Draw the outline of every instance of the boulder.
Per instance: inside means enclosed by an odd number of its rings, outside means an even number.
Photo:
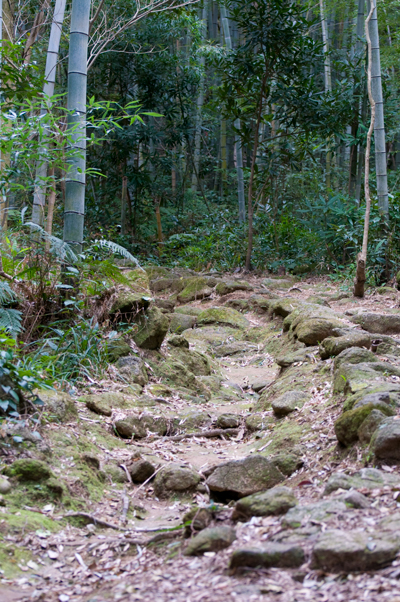
[[[364,422],[375,408],[377,407],[370,403],[343,413],[336,421],[334,426],[336,435],[339,442],[343,445],[348,446],[354,444],[358,439],[358,431]],[[386,404],[384,404],[379,406],[379,410],[386,414],[387,417],[395,414],[394,410]]]
[[[174,313],[172,314],[168,314],[168,318],[170,319],[170,323],[169,328],[172,334],[173,333],[179,334],[186,330],[194,327],[196,323],[197,319],[195,316],[185,314],[181,313]]]
[[[125,409],[135,407],[137,401],[137,397],[117,392],[108,392],[104,393],[92,394],[82,396],[79,400],[84,402],[89,410],[101,415],[112,416],[112,409]]]
[[[151,300],[150,292],[145,289],[137,291],[126,286],[121,285],[117,287],[116,286],[115,297],[109,312],[111,316],[116,317],[116,316],[130,319],[136,315],[138,311],[145,310],[149,307]]]
[[[190,430],[201,428],[203,426],[211,424],[211,417],[207,412],[193,408],[194,409],[189,409],[179,415],[179,417],[176,422],[179,429]]]
[[[334,473],[329,479],[325,487],[324,495],[327,495],[339,489],[349,490],[353,488],[355,489],[364,488],[371,490],[376,489],[380,489],[386,486],[392,487],[396,487],[400,486],[400,475],[388,473],[378,469],[372,468],[365,468],[352,475],[348,475],[344,473]]]
[[[400,421],[395,418],[388,418],[379,425],[372,438],[370,448],[374,453],[377,460],[383,460],[387,462],[394,462],[398,463],[400,460]]]
[[[259,491],[271,488],[284,480],[284,476],[271,460],[262,456],[251,455],[239,460],[234,460],[218,465],[208,478],[206,483],[209,488],[211,493],[211,497],[221,497],[231,499],[238,499]]]
[[[297,409],[301,408],[309,397],[307,394],[300,391],[288,391],[273,401],[271,405],[275,416],[279,417],[283,417],[289,414]]]
[[[327,307],[331,307],[330,306],[328,302],[325,298],[316,295],[312,295],[308,297],[307,296],[306,301],[307,303],[319,305]]]
[[[284,319],[283,330],[290,330],[291,335],[308,346],[312,346],[320,344],[326,337],[339,336],[339,331],[346,326],[344,321],[341,315],[326,307],[310,304],[306,305],[300,306]]]
[[[271,382],[264,379],[257,379],[252,382],[251,385],[252,390],[256,392],[257,393],[259,393]]]
[[[199,555],[209,551],[216,552],[227,548],[236,540],[236,531],[231,527],[223,525],[222,526],[212,527],[208,527],[201,531],[190,540],[184,551],[184,555],[189,556]]]
[[[146,385],[148,381],[148,377],[145,366],[143,360],[139,357],[132,355],[128,355],[128,356],[120,358],[117,363],[117,366],[119,373],[128,383],[135,384],[142,386]]]
[[[346,505],[356,509],[365,509],[370,507],[370,502],[366,496],[355,490],[350,490],[345,493],[338,498],[346,504]]]
[[[349,348],[364,348],[369,349],[371,345],[371,336],[358,330],[348,331],[346,335],[338,337],[328,337],[320,344],[319,351],[320,355],[323,360],[333,356],[338,356],[340,353]]]
[[[242,341],[233,341],[235,342],[213,346],[213,355],[218,358],[223,357],[231,356],[236,354],[243,353],[246,349],[245,343]]]
[[[195,506],[185,514],[182,521],[185,528],[185,537],[190,537],[194,534],[192,533],[201,531],[209,526],[212,520],[213,516],[213,512],[208,508]]]
[[[208,279],[201,277],[194,277],[192,278],[188,278],[184,280],[185,287],[179,292],[178,297],[178,301],[182,303],[189,303],[189,302],[209,297],[212,293],[212,288],[210,287],[210,283]]]
[[[164,313],[169,313],[173,312],[175,305],[175,301],[170,299],[165,299],[157,298],[153,300],[153,305],[158,308]]]
[[[179,282],[179,278],[173,276],[169,277],[165,277],[156,277],[150,280],[150,288],[152,292],[158,292],[163,291],[172,287],[172,285],[178,280]]]
[[[162,378],[164,382],[173,388],[178,387],[183,387],[197,392],[202,395],[209,397],[207,387],[199,380],[196,377],[188,368],[185,364],[178,360],[173,358],[168,358],[165,360],[158,364],[152,363],[152,367],[156,376]]]
[[[129,482],[128,477],[124,469],[120,467],[116,461],[112,462],[112,461],[107,463],[102,466],[102,473],[104,479],[104,476],[110,480],[115,483],[125,483]]]
[[[189,494],[195,491],[196,488],[201,479],[200,474],[188,467],[180,465],[176,463],[168,464],[160,471],[157,474],[154,481],[154,491],[156,496],[160,498],[167,498],[174,494]]]
[[[273,298],[275,300],[279,298],[277,294],[264,290],[266,291],[262,291],[262,294],[254,294],[249,297],[248,302],[252,305],[254,309],[260,310],[261,313],[270,311],[270,302]]]
[[[285,318],[292,313],[296,309],[300,308],[304,306],[304,301],[294,298],[287,297],[283,298],[273,299],[268,302],[268,309],[269,313],[277,315],[283,318]]]
[[[196,317],[205,309],[202,307],[193,306],[189,305],[183,305],[185,306],[177,307],[175,308],[174,313],[188,315],[198,318]]]
[[[237,501],[235,507],[232,518],[244,522],[248,520],[253,516],[264,516],[285,514],[289,510],[297,504],[297,500],[293,492],[290,488],[282,486],[278,486],[269,490],[253,494]]]
[[[319,350],[317,346],[301,349],[278,356],[275,360],[278,365],[282,368],[285,369],[296,363],[300,362],[305,363],[314,362],[318,359],[315,357],[315,353]]]
[[[3,495],[8,493],[12,490],[12,486],[9,480],[4,477],[0,476],[0,494]]]
[[[67,422],[76,418],[78,414],[73,398],[67,393],[50,389],[41,389],[34,392],[44,404],[48,419],[63,422]]]
[[[109,362],[113,363],[117,361],[121,357],[127,356],[132,353],[132,350],[128,343],[125,341],[123,337],[118,337],[107,340],[107,355]]]
[[[356,364],[342,363],[339,369],[335,369],[334,375],[333,388],[334,393],[344,392],[346,394],[351,394],[360,393],[374,386],[376,387],[379,381],[384,384],[391,375],[400,377],[400,369],[386,362],[374,361],[376,362],[367,362]]]
[[[347,348],[338,354],[334,361],[334,370],[339,370],[342,364],[358,364],[368,362],[377,362],[379,361],[375,354],[367,349],[356,346]]]
[[[174,360],[180,362],[185,365],[190,372],[196,376],[209,376],[211,373],[211,365],[208,357],[200,352],[181,347],[171,347],[170,353]]]
[[[336,499],[332,500],[322,501],[302,506],[296,506],[290,509],[284,517],[282,518],[281,523],[284,528],[298,528],[303,527],[312,522],[322,523],[332,517],[345,513],[347,509],[346,504],[342,501]]]
[[[302,458],[302,454],[296,448],[292,448],[292,451],[282,451],[273,456],[268,456],[271,461],[278,469],[283,474],[288,477],[303,466],[304,462]]]
[[[227,281],[223,281],[218,283],[216,287],[216,291],[218,295],[224,295],[238,291],[253,291],[253,286],[249,283],[245,281],[241,280],[229,280]]]
[[[369,571],[379,569],[392,561],[397,555],[400,545],[398,538],[389,535],[385,536],[377,533],[372,534],[365,531],[354,531],[334,529],[325,532],[320,535],[313,549],[311,567],[329,572]]]
[[[285,290],[289,289],[293,286],[295,281],[293,280],[282,279],[270,278],[265,278],[262,283],[268,289],[274,290],[276,289]]]
[[[122,419],[117,420],[114,425],[115,428],[119,435],[124,438],[135,438],[139,439],[147,437],[149,431],[162,436],[166,434],[168,430],[168,420],[162,416],[153,416],[149,414],[143,413],[139,415],[132,415]]]
[[[381,314],[369,313],[365,312],[351,317],[351,321],[356,324],[358,324],[365,330],[371,333],[382,334],[400,334],[400,314]]]
[[[219,415],[217,419],[215,424],[216,428],[220,428],[224,429],[231,428],[236,428],[240,426],[241,422],[241,416],[237,414],[227,413]]]
[[[249,310],[250,309],[250,305],[247,299],[237,299],[231,298],[233,299],[228,299],[224,304],[225,306],[230,307],[242,313]]]
[[[347,398],[343,406],[343,410],[346,411],[352,409],[357,405],[359,407],[362,405],[369,403],[385,403],[394,408],[400,407],[400,386],[392,383],[381,383],[377,385],[375,384],[366,391],[361,390],[352,395]]]
[[[148,480],[154,474],[155,470],[155,466],[151,462],[146,459],[139,456],[133,458],[131,463],[128,468],[132,481],[136,483],[142,483]]]
[[[167,343],[172,346],[180,348],[189,349],[189,343],[185,337],[178,335],[173,335],[168,339]]]
[[[210,324],[220,324],[236,328],[247,329],[250,325],[249,321],[234,309],[226,307],[212,307],[202,311],[198,316],[198,325],[202,326]]]
[[[144,314],[141,315],[138,320],[138,331],[134,334],[133,338],[138,347],[146,349],[158,349],[161,345],[168,331],[169,323],[168,318],[157,308],[155,307],[150,309]]]
[[[269,542],[261,548],[240,548],[234,551],[231,557],[229,565],[230,569],[242,568],[269,568],[273,567],[286,568],[295,568],[301,566],[305,561],[305,556],[303,548],[297,544]]]
[[[50,468],[44,462],[37,460],[28,458],[26,459],[20,459],[16,460],[10,465],[5,468],[4,472],[6,476],[16,478],[20,481],[29,481],[40,482],[49,479],[52,475]]]
[[[357,432],[358,438],[361,443],[365,445],[369,444],[373,435],[378,428],[387,418],[387,417],[384,413],[377,409],[374,409],[362,423],[359,428]]]

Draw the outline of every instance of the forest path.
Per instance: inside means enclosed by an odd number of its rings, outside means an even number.
[[[217,323],[184,332],[192,351],[205,352],[211,361],[214,392],[206,399],[186,394],[184,389],[138,414],[166,415],[184,420],[175,429],[182,434],[215,428],[221,414],[239,417],[237,435],[208,438],[199,435],[175,442],[170,436],[125,441],[113,436],[113,426],[122,413],[118,408],[108,417],[91,412],[83,402],[77,402],[80,422],[49,425],[46,437],[53,451],[49,461],[53,471],[74,483],[77,494],[89,485],[88,472],[77,472],[79,458],[100,463],[108,476],[97,502],[89,498],[83,512],[113,525],[114,529],[94,525],[82,526],[63,520],[69,509],[54,505],[3,509],[4,540],[13,550],[20,573],[1,580],[0,600],[79,602],[138,601],[176,602],[275,601],[286,602],[346,600],[397,601],[399,562],[394,558],[386,569],[362,572],[362,553],[357,574],[311,566],[312,548],[322,533],[330,529],[359,530],[370,533],[371,549],[381,544],[372,538],[387,527],[380,526],[382,519],[396,517],[400,473],[397,466],[383,466],[381,473],[399,481],[376,484],[369,490],[368,479],[358,489],[366,505],[344,505],[340,498],[345,492],[340,489],[327,498],[323,496],[327,481],[336,473],[351,475],[367,464],[364,452],[358,445],[347,450],[338,446],[333,423],[340,416],[343,398],[332,396],[332,360],[321,362],[314,348],[282,372],[275,360],[305,348],[282,334],[282,316],[271,316],[250,304],[242,314],[250,326],[236,330]],[[221,496],[211,493],[207,484],[214,468],[228,461],[259,457],[290,465],[282,484],[291,488],[297,499],[301,525],[282,526],[281,517],[270,513],[238,522],[231,517],[236,502],[229,492]],[[312,295],[326,301],[337,315],[360,311],[397,312],[397,291],[368,295],[364,300],[340,299],[339,288],[323,278],[275,289],[278,299],[302,303]],[[180,530],[184,515],[194,506],[205,509],[211,518],[210,526],[235,528],[236,541],[225,550],[212,549],[195,557],[183,555],[187,544]],[[155,491],[156,483],[133,484],[121,477],[137,452],[162,474],[172,463],[200,472],[202,479],[194,492]],[[274,565],[242,572],[229,570],[231,551],[262,547],[266,545],[302,545],[306,555],[303,563],[284,568]],[[276,417],[269,402],[291,389],[307,393],[305,404],[281,419]],[[17,522],[18,513],[28,526],[37,515],[37,529],[27,533],[5,528],[8,519]],[[106,378],[92,387],[92,393],[103,394],[119,390],[115,380]],[[204,310],[223,305],[215,298],[191,302],[187,307]],[[226,296],[224,302],[249,301],[254,291],[239,291]],[[260,277],[248,279],[253,288],[262,292]],[[80,448],[78,455],[72,455],[69,440]],[[147,385],[163,385],[163,379],[156,377]],[[170,352],[163,346],[161,356],[163,362]],[[153,361],[153,355],[145,352],[144,361]],[[220,353],[224,344],[229,354]],[[195,422],[188,425],[187,416]]]

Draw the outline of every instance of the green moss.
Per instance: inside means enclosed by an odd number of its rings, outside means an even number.
[[[207,279],[200,277],[193,277],[185,280],[185,287],[178,295],[178,300],[183,303],[187,303],[194,300],[198,299],[202,299],[211,295],[212,291],[210,287]]]
[[[239,312],[231,308],[225,307],[211,307],[201,312],[198,317],[198,326],[212,324],[220,324],[236,328],[240,328],[244,329],[248,328],[250,324],[247,319],[242,316]]]
[[[349,446],[358,440],[358,430],[364,421],[377,406],[372,403],[346,412],[339,417],[334,426],[336,435],[339,442],[346,446]],[[393,415],[393,411],[388,405],[386,410],[383,403],[379,409],[387,415]]]
[[[16,460],[9,466],[5,468],[4,472],[7,476],[16,478],[21,481],[42,481],[50,478],[51,474],[51,470],[44,462],[28,458],[29,459],[22,459]]]
[[[26,565],[27,561],[34,560],[30,551],[25,548],[19,547],[13,543],[0,540],[0,569],[2,572],[2,577],[8,579],[13,579],[21,575],[22,572],[18,565]]]

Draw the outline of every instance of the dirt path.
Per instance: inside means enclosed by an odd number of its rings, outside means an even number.
[[[249,325],[240,327],[214,322],[184,331],[183,336],[190,344],[178,361],[185,362],[185,353],[205,353],[211,366],[209,375],[197,376],[199,385],[173,384],[156,372],[177,351],[165,342],[160,353],[142,353],[151,375],[134,409],[139,421],[148,413],[155,425],[160,416],[169,418],[167,436],[149,436],[125,440],[115,436],[116,424],[134,411],[124,406],[112,407],[111,416],[92,412],[83,401],[74,401],[81,418],[47,425],[40,447],[27,446],[21,457],[36,458],[51,465],[52,475],[68,484],[68,496],[47,498],[47,484],[15,486],[0,508],[0,568],[4,570],[0,588],[0,600],[80,602],[132,601],[185,602],[335,600],[399,601],[400,562],[397,558],[400,497],[400,472],[397,463],[376,462],[359,440],[346,447],[339,445],[333,425],[342,414],[345,392],[335,392],[333,359],[321,361],[315,345],[306,346],[282,330],[282,316],[268,312],[253,300],[254,295],[268,299],[261,278],[251,278],[251,289],[224,295],[225,308],[241,300],[243,309],[236,319],[246,319]],[[295,509],[238,519],[231,515],[239,497],[227,488],[210,492],[214,467],[245,458],[262,458],[272,464],[282,477],[279,484],[290,488],[298,502]],[[361,310],[397,315],[397,291],[371,294],[364,300],[340,299],[340,290],[323,279],[297,283],[282,279],[269,298],[293,301],[303,305],[313,295],[313,308],[330,307],[346,330],[352,313]],[[211,549],[199,555],[185,556],[187,540],[182,537],[182,517],[194,507],[204,509],[210,518],[209,527],[232,527],[236,540],[226,549]],[[199,474],[200,483],[190,491],[169,490],[168,496],[155,480],[135,485],[128,474],[134,454],[148,460],[160,476],[172,463]],[[338,554],[348,554],[348,570],[332,560],[335,551],[327,546],[328,561],[317,559],[323,533],[365,533],[368,543],[359,545],[359,565],[352,568],[355,553],[341,550]],[[233,553],[250,549],[263,550],[275,545],[276,558],[261,568],[244,563],[232,570]],[[209,438],[198,435],[176,442],[169,436],[217,429],[221,417],[228,416],[237,429],[236,434]],[[363,468],[379,465],[380,481],[365,475],[350,488],[342,484],[326,493],[333,474],[350,478]],[[103,395],[122,391],[111,368],[108,377],[80,393]],[[291,391],[303,394],[293,411],[281,416],[270,404]],[[383,384],[396,385],[397,357],[384,353],[378,360],[391,366]],[[116,527],[79,524],[66,514],[84,512]],[[191,302],[189,307],[198,312],[222,305],[215,293],[212,298]],[[293,546],[305,556],[301,562],[293,561]],[[312,314],[312,324],[329,319]],[[164,387],[162,394],[155,394],[155,385]],[[13,453],[4,462],[11,465]],[[355,499],[345,498],[351,491]]]

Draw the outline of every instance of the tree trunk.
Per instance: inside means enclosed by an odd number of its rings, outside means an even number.
[[[324,57],[324,71],[325,91],[326,93],[331,92],[332,88],[331,61],[329,54],[329,42],[328,29],[327,25],[325,4],[324,0],[320,0],[320,12],[323,43]],[[327,142],[328,149],[326,155],[326,185],[327,189],[331,189],[331,178],[332,156],[332,152],[330,148],[332,140],[329,138]]]
[[[243,159],[240,133],[239,135],[241,124],[239,119],[235,119],[235,130],[236,166],[237,172],[238,194],[239,216],[239,221],[243,223],[245,220],[245,206],[244,187],[243,164]],[[229,20],[227,14],[226,8],[223,4],[221,7],[221,15],[224,32],[225,42],[226,46],[230,51],[232,48],[232,43],[229,24]]]
[[[195,128],[194,154],[193,161],[192,185],[192,189],[195,193],[199,184],[200,170],[201,138],[202,118],[202,113],[204,101],[205,73],[204,75],[205,60],[204,56],[201,56],[199,62],[201,71],[200,75],[199,90],[197,101],[196,123]],[[202,12],[202,30],[201,41],[204,42],[207,34],[207,0],[204,0]]]
[[[56,0],[48,47],[46,63],[45,76],[46,81],[43,90],[47,105],[42,107],[42,113],[44,116],[51,106],[48,100],[54,95],[55,82],[56,78],[56,69],[58,58],[59,48],[65,11],[66,0]],[[45,182],[47,175],[48,162],[45,157],[48,150],[48,142],[45,142],[41,149],[42,159],[38,160],[36,166],[36,171],[34,195],[31,221],[35,224],[43,226],[45,208],[46,188]]]
[[[387,172],[385,136],[384,113],[380,59],[380,51],[378,25],[376,1],[373,2],[374,9],[370,23],[369,29],[371,41],[371,77],[372,95],[376,106],[375,109],[376,114],[374,130],[375,140],[375,156],[378,202],[379,208],[386,221],[388,218],[388,195]]]
[[[376,103],[373,96],[372,89],[372,54],[373,50],[372,41],[370,35],[369,24],[373,14],[376,9],[375,0],[372,0],[372,6],[365,22],[365,29],[368,48],[368,93],[371,109],[371,118],[370,125],[367,136],[367,141],[365,159],[365,178],[364,182],[366,205],[362,250],[357,257],[356,277],[354,283],[354,296],[360,297],[364,297],[364,292],[366,277],[366,266],[368,242],[370,213],[371,201],[369,183],[370,161],[371,142],[375,124],[376,108]]]
[[[14,41],[14,26],[13,22],[14,16],[14,2],[7,0],[0,0],[0,45],[0,73],[2,58],[1,54],[3,50],[2,45],[2,40]],[[0,191],[0,230],[7,231],[8,213],[8,209],[7,188],[5,186]],[[0,154],[0,172],[4,172],[10,165],[10,155],[2,153],[4,154]],[[0,126],[2,121],[1,110],[0,112]],[[3,182],[6,179],[2,178]]]
[[[128,179],[125,175],[122,179],[122,183],[121,204],[121,234],[126,236],[127,230],[127,183]]]
[[[48,207],[46,225],[46,233],[50,235],[52,234],[52,229],[54,214],[55,203],[56,197],[56,185],[54,179],[54,175],[55,171],[52,167],[49,172],[49,177],[52,177],[52,182],[48,202]],[[46,241],[46,251],[48,252],[50,248],[50,241],[48,238]]]
[[[73,139],[73,147],[76,151],[74,155],[69,161],[69,170],[66,177],[66,197],[64,213],[64,241],[71,245],[76,252],[81,252],[83,241],[84,215],[85,208],[86,158],[86,124],[87,64],[88,36],[90,17],[91,0],[73,0],[72,6],[69,54],[68,79],[68,101],[67,106],[71,113],[68,118],[68,127]]]

